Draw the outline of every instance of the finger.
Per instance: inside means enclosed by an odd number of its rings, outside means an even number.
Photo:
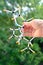
[[[23,36],[32,37],[33,37],[32,33],[24,33]]]
[[[35,34],[34,32],[34,37],[43,37],[43,30],[39,29],[37,30],[36,30]]]
[[[28,26],[32,24],[29,22],[22,22],[24,23],[22,24]]]

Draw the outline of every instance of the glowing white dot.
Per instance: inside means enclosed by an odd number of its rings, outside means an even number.
[[[29,6],[31,6],[31,3],[29,3]]]
[[[12,7],[11,2],[10,4],[7,0],[6,3],[6,4],[11,7]]]
[[[43,0],[42,0],[38,3],[41,5],[43,4]]]
[[[31,8],[32,12],[34,8]]]
[[[0,12],[1,13],[2,13],[1,9]]]

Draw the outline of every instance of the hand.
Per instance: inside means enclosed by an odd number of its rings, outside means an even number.
[[[43,20],[39,19],[35,19],[29,22],[24,22],[23,24],[23,28],[21,28],[21,30],[24,36],[37,37],[43,37]]]

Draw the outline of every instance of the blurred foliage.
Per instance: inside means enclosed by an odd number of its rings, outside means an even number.
[[[43,38],[36,38],[32,41],[33,45],[33,49],[37,52],[34,54],[32,53],[28,50],[21,53],[20,52],[21,49],[27,46],[27,41],[26,43],[23,39],[21,42],[21,44],[19,47],[16,43],[17,39],[15,37],[8,41],[8,39],[11,34],[9,30],[9,28],[13,28],[14,26],[14,22],[10,19],[12,18],[12,14],[7,14],[4,12],[3,11],[4,7],[7,7],[5,8],[10,9],[6,4],[6,0],[0,0],[0,10],[2,10],[2,13],[0,13],[0,65],[43,65]],[[28,11],[28,14],[23,17],[27,19],[28,19],[32,17],[39,19],[37,18],[42,19],[43,19],[43,4],[41,5],[39,5],[39,1],[42,1],[40,0],[8,0],[8,2],[10,2],[13,6],[16,1],[19,5],[20,3],[21,8],[23,6],[28,6],[30,8],[31,12],[29,13]],[[18,19],[18,23],[22,24],[24,22],[20,22],[22,21],[19,17]],[[31,7],[34,8],[36,9],[33,11],[32,12]],[[29,4],[31,1],[32,5],[30,7]],[[29,38],[28,37],[28,39],[29,39]]]

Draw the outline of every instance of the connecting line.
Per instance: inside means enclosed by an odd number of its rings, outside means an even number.
[[[10,30],[11,30],[13,34],[8,38],[9,40],[14,36],[15,32],[11,27]]]
[[[24,22],[25,20],[20,14],[19,16]]]
[[[28,47],[30,45],[33,47],[32,43],[30,42],[36,37],[34,37],[30,39],[28,43]]]
[[[16,17],[14,20],[16,26],[17,26],[21,27],[22,26],[18,24],[16,20]]]
[[[16,44],[20,45],[20,42],[23,36],[23,34],[22,32],[20,36],[19,34],[18,41],[17,40]]]
[[[19,51],[21,52],[25,51],[26,49],[27,51],[27,47]]]
[[[29,47],[29,50],[33,53],[34,53],[36,52]]]
[[[29,19],[26,21],[28,22],[34,19],[33,17]]]
[[[34,37],[30,39],[30,43],[34,38],[36,37]]]
[[[18,6],[19,8],[18,12],[19,10],[19,15],[21,12],[21,8],[22,7]]]
[[[5,9],[3,9],[3,11],[8,13],[12,13],[12,11]]]
[[[20,8],[16,8],[14,12],[14,13],[18,11],[19,9]]]

